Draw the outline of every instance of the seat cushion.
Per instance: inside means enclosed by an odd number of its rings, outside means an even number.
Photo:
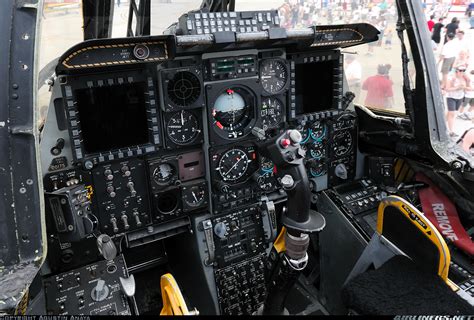
[[[342,296],[345,306],[362,314],[382,315],[449,314],[453,315],[464,314],[474,314],[474,308],[448,287],[438,275],[423,272],[409,259],[404,256],[395,256],[378,269],[368,271],[357,276],[347,283],[342,292]]]

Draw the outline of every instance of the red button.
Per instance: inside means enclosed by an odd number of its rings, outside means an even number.
[[[291,141],[290,140],[285,138],[286,139],[282,139],[280,142],[281,147],[286,148],[290,145]]]

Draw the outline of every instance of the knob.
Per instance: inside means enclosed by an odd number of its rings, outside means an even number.
[[[282,177],[280,182],[284,189],[289,189],[293,187],[294,183],[293,177],[290,175],[286,174],[286,175]]]
[[[124,165],[121,169],[122,173],[126,176],[127,176],[127,177],[131,175],[131,172],[128,166]]]
[[[99,302],[105,300],[107,297],[109,293],[109,289],[104,280],[100,279],[97,282],[96,286],[92,289],[91,294],[91,298],[95,301]]]
[[[139,228],[142,224],[142,223],[140,219],[139,213],[138,212],[134,212],[133,214],[135,218],[136,224]]]
[[[134,57],[139,60],[143,60],[148,58],[150,54],[150,50],[147,46],[142,44],[139,44],[134,47],[133,52]]]
[[[253,251],[257,249],[257,245],[255,241],[251,241],[250,245],[250,249]]]
[[[217,183],[216,181],[216,186],[218,190],[219,190],[223,193],[227,193],[231,190],[230,189],[229,185],[226,184],[222,181],[218,181]]]
[[[106,180],[110,181],[113,180],[114,177],[113,174],[112,170],[108,169],[107,168],[104,172],[104,177],[105,175]]]
[[[115,217],[113,217],[110,219],[110,223],[111,222],[114,233],[117,233],[119,230],[117,225],[117,221]]]
[[[114,198],[116,195],[114,187],[110,185],[110,186],[107,187],[106,190],[111,198]]]
[[[107,234],[102,234],[97,237],[97,246],[100,254],[107,260],[113,260],[117,255],[117,249],[114,243],[110,237],[111,236],[105,235]],[[115,221],[115,225],[113,221],[112,224],[114,224],[114,232],[118,232],[118,227],[116,230],[116,221]],[[114,219],[115,220],[115,218],[110,219]]]
[[[339,163],[335,168],[335,175],[339,178],[344,180],[348,178],[348,174],[346,166],[342,163]]]
[[[85,169],[90,170],[94,167],[94,165],[92,161],[88,160],[86,161],[85,161],[84,165]]]
[[[227,230],[225,223],[221,222],[218,222],[214,227],[214,232],[220,239],[224,239],[226,238],[226,234]]]
[[[126,216],[125,214],[121,216],[122,221],[123,221],[125,231],[126,230],[128,230],[130,226],[128,223],[128,219],[127,214]]]
[[[50,151],[52,155],[56,156],[60,154],[61,154],[63,147],[64,149],[65,142],[63,138],[59,138],[58,140],[57,138],[56,144],[52,147]]]
[[[127,187],[129,188],[132,198],[134,195],[135,197],[137,193],[135,189],[134,188],[134,183],[131,181],[127,183]]]

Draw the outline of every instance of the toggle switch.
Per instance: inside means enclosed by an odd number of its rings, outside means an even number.
[[[130,168],[128,166],[124,165],[121,169],[122,173],[126,176],[129,177],[131,174]]]
[[[114,233],[117,233],[119,230],[117,224],[117,219],[114,217],[113,216],[110,220],[110,222],[111,222]]]
[[[104,175],[107,181],[109,181],[113,180],[114,177],[113,174],[112,170],[108,169],[107,168],[104,172]]]
[[[142,223],[140,219],[139,213],[136,210],[133,214],[135,218],[136,224],[139,228],[142,224]]]
[[[128,219],[127,214],[126,216],[125,214],[121,216],[121,220],[122,220],[124,225],[124,229],[127,230],[131,227],[130,226],[128,222]]]
[[[135,197],[137,193],[135,189],[134,188],[134,183],[131,181],[127,183],[127,187],[129,188],[132,198],[134,195]]]
[[[113,198],[116,196],[115,189],[112,185],[108,185],[110,186],[107,186],[106,190],[110,197]]]

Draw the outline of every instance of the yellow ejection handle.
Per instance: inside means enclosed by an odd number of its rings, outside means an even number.
[[[160,282],[161,291],[163,302],[163,307],[161,311],[160,315],[189,315],[198,314],[197,310],[190,312],[187,307],[186,303],[183,297],[178,285],[173,276],[169,273],[162,275]]]

